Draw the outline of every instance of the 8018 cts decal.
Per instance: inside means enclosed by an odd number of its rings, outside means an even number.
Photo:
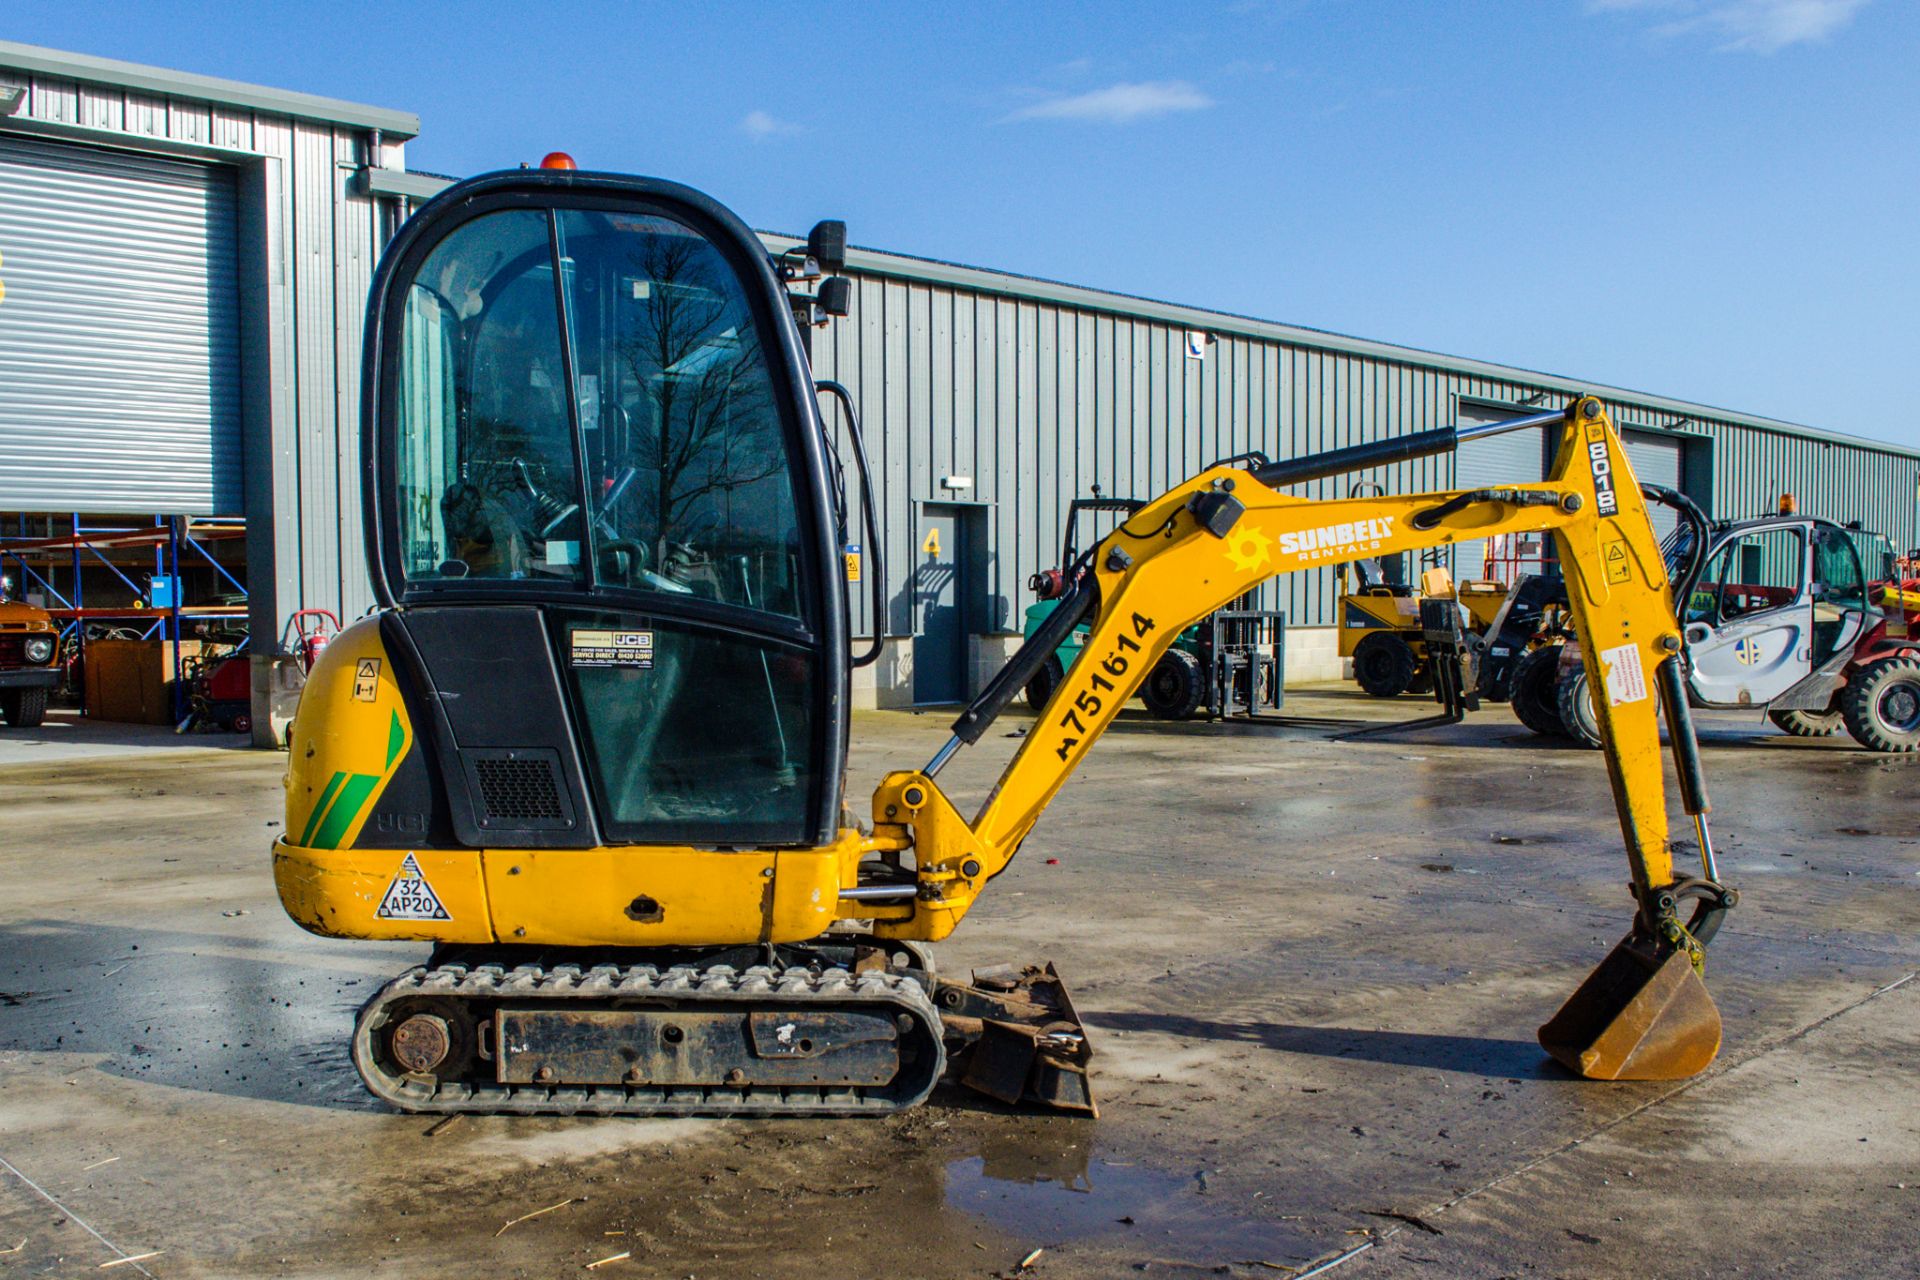
[[[1615,516],[1618,512],[1618,503],[1614,483],[1614,476],[1608,445],[1603,433],[1598,426],[1588,427],[1588,453],[1590,466],[1596,489],[1596,506],[1598,514],[1605,516]]]
[[[1098,717],[1105,702],[1101,694],[1113,695],[1118,688],[1107,676],[1120,677],[1129,670],[1131,660],[1128,655],[1141,653],[1142,647],[1135,638],[1121,633],[1116,635],[1113,649],[1090,668],[1090,688],[1079,693],[1058,720],[1059,728],[1072,730],[1083,737],[1065,736],[1055,750],[1062,762],[1068,760],[1072,749],[1080,744],[1089,730],[1082,713],[1089,717]],[[1156,627],[1153,620],[1135,611],[1131,619],[1136,637],[1144,637]],[[1079,669],[1080,662],[1076,661],[1075,670]]]

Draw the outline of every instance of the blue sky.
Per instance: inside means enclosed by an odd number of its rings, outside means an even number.
[[[708,189],[760,228],[802,230],[819,216],[845,216],[855,243],[1028,273],[1544,370],[1920,446],[1920,416],[1906,402],[1920,340],[1920,5],[1910,0],[1495,0],[1455,4],[1346,0],[1246,0],[1217,4],[559,4],[101,4],[13,0],[1,29],[8,38],[414,110],[424,121],[411,166],[460,175],[570,150],[584,166],[665,175]]]

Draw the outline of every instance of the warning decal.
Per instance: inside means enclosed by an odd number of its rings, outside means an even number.
[[[1619,538],[1604,542],[1602,556],[1605,567],[1607,581],[1611,584],[1627,583],[1630,579],[1629,562],[1625,542]]]
[[[570,633],[570,664],[575,667],[601,668],[610,667],[646,668],[652,667],[654,636],[651,630],[620,630],[577,628]]]
[[[357,660],[353,690],[353,697],[357,700],[365,702],[375,701],[377,697],[380,660],[376,658],[362,658]]]
[[[426,879],[414,855],[408,852],[375,913],[378,918],[408,920],[450,920],[449,915]]]
[[[1648,693],[1643,663],[1638,647],[1632,643],[1602,651],[1599,655],[1605,672],[1605,684],[1610,704],[1619,705],[1644,700]]]

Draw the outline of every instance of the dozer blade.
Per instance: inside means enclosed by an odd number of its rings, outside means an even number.
[[[1008,965],[974,971],[971,985],[940,978],[935,995],[952,1064],[962,1085],[1012,1106],[1028,1106],[1098,1117],[1087,1068],[1092,1053],[1082,1024],[1052,963],[1017,970]]]
[[[1712,1062],[1720,1046],[1722,1026],[1718,1010],[1684,949],[1667,949],[1630,936],[1617,945],[1538,1034],[1542,1047],[1554,1058],[1583,1077],[1607,1080],[1671,1080],[1692,1077]]]

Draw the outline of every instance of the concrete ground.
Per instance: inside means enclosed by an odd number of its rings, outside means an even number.
[[[1599,755],[1541,743],[1498,708],[1443,731],[1342,744],[1331,727],[1163,726],[1129,716],[1102,744],[940,958],[945,968],[1046,957],[1058,962],[1095,1037],[1099,1121],[1013,1114],[956,1091],[895,1120],[743,1122],[466,1118],[447,1126],[382,1110],[362,1093],[344,1051],[353,1010],[424,947],[329,942],[302,934],[278,910],[267,869],[285,757],[173,739],[40,748],[0,734],[0,1275],[541,1277],[585,1273],[615,1277],[964,1277],[1027,1276],[1280,1276],[1330,1258],[1339,1277],[1911,1276],[1920,1235],[1920,828],[1920,761],[1783,737],[1750,718],[1702,717],[1724,871],[1745,897],[1713,947],[1708,979],[1727,1021],[1715,1067],[1684,1085],[1607,1085],[1575,1080],[1543,1059],[1532,1034],[1627,925],[1626,875]],[[946,736],[941,714],[871,713],[856,717],[853,796],[893,766],[922,763]],[[1327,690],[1290,696],[1290,713],[1333,720],[1415,717],[1428,708]],[[978,798],[1026,722],[1013,716],[942,775],[943,785]]]

